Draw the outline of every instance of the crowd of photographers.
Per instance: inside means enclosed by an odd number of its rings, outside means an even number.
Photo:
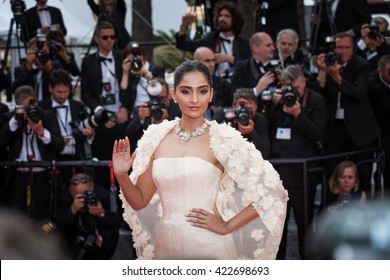
[[[267,32],[255,32],[248,41],[240,35],[244,20],[234,1],[216,1],[212,31],[204,39],[192,40],[187,37],[188,27],[194,19],[193,15],[185,14],[175,40],[179,49],[193,52],[195,59],[205,64],[212,75],[214,94],[204,117],[232,125],[268,159],[284,159],[305,158],[378,147],[390,152],[388,118],[390,102],[388,95],[390,79],[390,45],[386,42],[388,22],[382,17],[360,21],[360,34],[352,34],[348,31],[321,39],[322,52],[312,53],[310,60],[305,49],[299,49],[300,40],[297,30],[289,28],[278,30],[275,42]],[[98,51],[86,54],[80,68],[66,46],[66,28],[58,9],[46,5],[47,0],[37,0],[37,6],[24,12],[27,24],[22,34],[27,46],[26,58],[14,71],[14,79],[10,86],[16,104],[14,112],[10,112],[1,103],[0,134],[0,161],[76,161],[93,159],[111,160],[113,141],[128,135],[133,152],[145,129],[151,124],[180,117],[179,107],[170,99],[170,87],[165,80],[165,69],[151,64],[142,46],[134,43],[119,19],[118,6],[123,1],[101,1],[100,6],[87,1],[99,18],[93,39]],[[108,168],[62,167],[53,171],[39,166],[25,167],[21,165],[1,172],[1,203],[5,206],[21,210],[37,221],[51,217],[65,235],[71,258],[111,258],[117,242],[121,214],[116,202],[117,193]],[[303,168],[299,165],[284,164],[275,166],[289,192],[289,212],[293,209],[298,228],[300,257],[305,259],[304,246],[305,235],[313,217],[315,187],[319,180],[313,176],[309,177],[307,190],[303,189]],[[364,164],[358,169],[363,189],[371,189],[372,164]],[[72,94],[72,77],[80,76],[81,100],[76,100]],[[281,260],[286,257],[287,222],[278,256]],[[384,172],[384,185],[389,189],[390,177],[388,167]],[[370,159],[373,153],[355,156],[356,161]],[[330,174],[337,161],[325,164]],[[270,9],[276,9],[270,1]]]

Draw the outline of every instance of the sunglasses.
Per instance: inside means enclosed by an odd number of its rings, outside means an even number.
[[[85,184],[91,181],[90,178],[86,177],[82,177],[80,178],[74,178],[70,179],[70,184],[73,185]]]
[[[110,38],[112,40],[116,39],[115,38],[115,35],[102,35],[104,36],[99,36],[104,40],[108,40]]]

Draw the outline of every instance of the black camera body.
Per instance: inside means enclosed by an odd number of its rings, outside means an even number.
[[[111,94],[107,94],[104,96],[99,96],[101,105],[114,105],[116,103],[116,99],[115,94],[113,94],[109,93]]]
[[[142,60],[140,59],[139,54],[139,46],[137,43],[133,43],[132,46],[132,50],[133,58],[130,62],[130,69],[135,72],[137,72],[141,70],[143,66]]]
[[[151,114],[151,115],[155,120],[159,121],[162,119],[163,113],[162,108],[164,107],[162,103],[158,97],[151,97],[150,101],[147,103],[149,108],[150,108]]]
[[[219,77],[226,79],[231,79],[233,77],[234,73],[234,67],[231,67],[227,69],[223,72],[219,74]]]
[[[247,126],[252,116],[251,111],[248,107],[245,107],[244,102],[240,102],[240,107],[236,109],[230,108],[223,108],[224,112],[225,122],[235,127],[238,121],[241,125]]]
[[[379,30],[379,26],[377,25],[369,25],[367,26],[370,30],[367,35],[368,38],[372,40],[377,40],[381,35],[380,31]]]
[[[42,109],[36,105],[34,100],[30,100],[30,104],[29,105],[26,109],[27,115],[30,120],[34,123],[38,123],[42,118]]]
[[[96,206],[97,205],[99,200],[97,195],[94,191],[90,191],[88,190],[83,193],[83,197],[85,201],[85,205],[94,206]]]
[[[282,94],[282,103],[287,107],[293,107],[296,102],[298,98],[298,92],[290,85],[292,84],[289,84],[283,89]]]
[[[340,54],[332,52],[330,52],[326,54],[324,58],[324,63],[328,66],[332,66],[334,65],[341,60],[341,58]]]

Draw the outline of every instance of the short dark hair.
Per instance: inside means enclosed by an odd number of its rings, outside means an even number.
[[[15,94],[15,99],[16,101],[20,101],[30,97],[36,98],[36,94],[34,88],[28,85],[21,85],[23,86],[19,86],[15,91],[14,96]]]
[[[72,80],[70,74],[66,71],[62,69],[55,69],[50,73],[49,78],[49,85],[52,87],[56,86],[61,84],[69,87],[70,90],[72,87]]]
[[[258,104],[258,102],[257,98],[254,93],[252,88],[239,88],[234,92],[233,97],[233,101],[234,105],[236,103],[238,99],[242,98],[249,101],[253,101],[256,104]]]
[[[132,53],[136,45],[136,43],[135,42],[131,42],[127,44],[123,50],[123,55],[122,53],[123,59],[126,59],[127,56]],[[137,44],[138,54],[138,55],[143,56],[144,60],[146,57],[146,53],[144,49]]]
[[[176,68],[174,75],[174,88],[181,82],[185,74],[192,72],[199,72],[203,74],[207,80],[211,88],[212,86],[212,80],[208,67],[206,66],[202,63],[198,61],[186,61]]]
[[[115,29],[113,25],[110,22],[106,21],[102,21],[98,23],[95,29],[94,35],[98,36],[101,30],[106,29],[111,29],[115,31]]]
[[[228,1],[220,1],[215,5],[213,13],[214,13],[213,22],[215,29],[218,25],[218,19],[220,12],[224,9],[228,10],[232,17],[232,24],[233,32],[236,36],[240,34],[241,31],[245,21],[242,13],[238,7],[234,2]]]

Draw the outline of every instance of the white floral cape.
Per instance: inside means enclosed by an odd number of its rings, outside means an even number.
[[[234,239],[239,259],[275,259],[279,246],[285,220],[286,208],[288,197],[287,192],[283,187],[279,175],[270,163],[262,158],[261,154],[252,143],[247,142],[237,130],[225,124],[218,124],[214,120],[210,123],[210,147],[218,160],[224,166],[224,172],[219,189],[216,204],[223,218],[228,220],[251,203],[260,216],[232,234]],[[157,191],[149,204],[144,209],[137,211],[133,210],[126,200],[121,191],[120,196],[123,203],[124,212],[123,217],[132,230],[134,245],[139,259],[154,259],[154,244],[157,227],[163,211]],[[138,178],[148,167],[151,157],[161,141],[167,134],[181,120],[177,118],[172,121],[165,121],[157,125],[150,125],[138,143],[137,152],[130,178],[135,185]]]

